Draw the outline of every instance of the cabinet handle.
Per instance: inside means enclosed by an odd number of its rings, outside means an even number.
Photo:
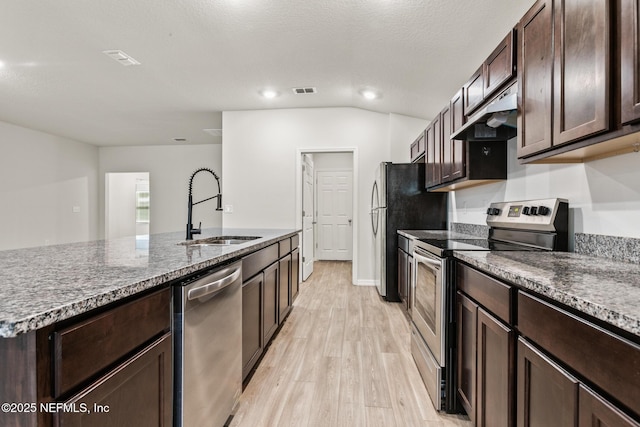
[[[227,276],[223,278],[198,287],[192,289],[188,291],[187,298],[189,300],[194,300],[213,293],[218,292],[230,285],[234,282],[240,277],[241,273],[241,266],[234,271],[234,272]]]

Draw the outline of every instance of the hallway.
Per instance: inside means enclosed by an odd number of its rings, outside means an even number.
[[[374,287],[351,286],[351,263],[343,261],[316,262],[312,276],[301,285],[300,294],[289,317],[267,351],[242,396],[231,426],[382,426],[386,427],[425,426],[430,427],[471,426],[466,417],[436,413],[434,409],[410,353],[410,332],[408,322],[399,304],[382,302]]]

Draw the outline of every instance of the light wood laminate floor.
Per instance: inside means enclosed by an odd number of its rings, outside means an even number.
[[[408,321],[398,303],[385,303],[379,297],[375,287],[351,286],[351,263],[336,261],[315,262],[314,271],[307,281],[302,283],[294,308],[277,336],[272,343],[240,399],[231,426],[350,426],[380,426],[389,427],[422,426],[435,427],[471,425],[467,417],[437,413],[434,409],[410,353],[410,331]]]

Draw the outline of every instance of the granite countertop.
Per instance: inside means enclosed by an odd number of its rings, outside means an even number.
[[[239,229],[211,229],[204,230],[196,239],[224,235],[247,236],[259,236],[261,238],[237,245],[190,247],[177,244],[184,241],[184,232],[178,232],[155,234],[145,238],[130,237],[23,249],[0,251],[0,337],[11,337],[40,328],[77,315],[197,271],[243,255],[269,245],[279,240],[296,234],[299,230]]]
[[[640,265],[609,260],[581,254],[561,252],[502,252],[480,251],[455,251],[455,257],[475,267],[519,286],[550,298],[640,337]]]

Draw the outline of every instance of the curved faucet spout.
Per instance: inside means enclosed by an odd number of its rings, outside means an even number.
[[[200,234],[201,230],[200,225],[198,228],[194,228],[192,224],[192,214],[193,206],[200,203],[213,199],[217,199],[217,204],[216,211],[222,211],[220,178],[218,176],[211,168],[200,168],[193,172],[189,180],[188,197],[188,216],[186,230],[186,240],[192,240],[194,234]],[[193,182],[194,177],[200,172],[210,172],[216,180],[218,188],[218,194],[214,196],[204,199],[194,203],[192,194]]]

